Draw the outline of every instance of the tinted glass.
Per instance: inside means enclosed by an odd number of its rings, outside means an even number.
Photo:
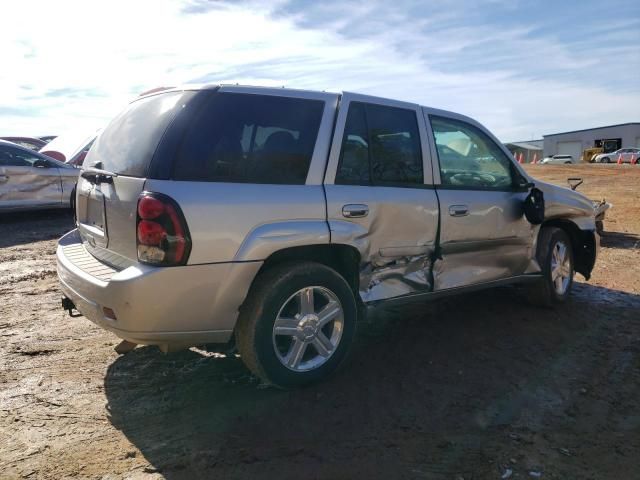
[[[173,177],[178,180],[232,182],[237,183],[292,184],[304,184],[311,160],[325,103],[321,101],[274,96],[227,93],[218,93],[211,98],[207,104],[194,118],[183,139],[175,160]]]
[[[403,109],[371,105],[367,105],[367,122],[369,130],[370,147],[373,181],[380,184],[389,183],[414,184],[423,184],[422,160],[416,115],[414,111]]]
[[[20,166],[31,167],[38,160],[44,160],[34,155],[33,155],[26,151],[16,148],[10,146],[0,145],[0,166]]]
[[[422,154],[415,111],[405,109],[353,102],[350,106],[346,122],[340,161],[336,179],[336,184],[354,184],[367,185],[372,183],[378,185],[402,185],[423,184]]]
[[[506,189],[513,186],[512,165],[506,155],[489,137],[476,127],[465,122],[446,118],[431,116],[431,120],[439,161],[442,185],[465,188],[496,189]]]
[[[335,181],[336,184],[344,184],[367,185],[371,184],[369,157],[369,144],[364,105],[360,103],[352,103],[349,108],[348,112],[340,157],[339,166]]]
[[[186,101],[192,96],[192,92],[170,92],[140,99],[130,104],[124,111],[114,118],[99,136],[90,150],[83,165],[93,166],[98,162],[102,162],[102,169],[128,176],[143,177],[147,175],[147,170],[159,141],[177,111],[182,108]]]

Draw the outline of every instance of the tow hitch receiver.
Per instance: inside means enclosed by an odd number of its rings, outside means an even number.
[[[72,300],[67,297],[63,297],[61,300],[62,307],[63,309],[68,311],[69,316],[74,317],[78,317],[83,315],[79,312],[78,312]],[[77,313],[72,312],[74,311],[75,309]]]

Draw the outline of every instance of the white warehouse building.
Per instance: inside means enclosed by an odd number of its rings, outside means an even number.
[[[636,147],[640,148],[640,122],[628,123],[601,127],[546,135],[543,135],[543,150],[545,156],[550,156],[558,154],[568,155],[572,155],[576,161],[580,161],[581,156],[584,149],[596,147],[603,147],[605,153],[612,152],[621,148],[631,148]]]

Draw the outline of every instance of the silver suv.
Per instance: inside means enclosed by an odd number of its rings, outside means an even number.
[[[57,251],[58,271],[66,309],[76,308],[92,321],[131,343],[157,345],[164,351],[211,343],[235,343],[247,367],[266,381],[286,388],[313,382],[333,371],[344,360],[354,337],[357,319],[372,305],[434,298],[510,283],[525,283],[532,301],[552,307],[568,298],[575,270],[588,278],[594,265],[598,243],[591,201],[575,191],[535,181],[524,172],[498,140],[477,122],[462,115],[403,102],[361,95],[235,86],[208,86],[170,90],[137,99],[106,127],[87,156],[77,188],[77,228],[60,239]]]

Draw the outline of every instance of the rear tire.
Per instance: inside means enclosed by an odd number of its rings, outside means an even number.
[[[574,258],[570,238],[564,230],[554,227],[543,227],[539,234],[536,256],[541,268],[542,278],[537,282],[527,288],[527,295],[529,302],[536,306],[553,307],[565,302],[569,297],[573,283],[574,269]]]
[[[248,368],[267,383],[284,388],[297,387],[320,381],[338,368],[348,354],[356,330],[357,306],[353,291],[345,279],[333,269],[318,263],[304,262],[300,263],[285,263],[263,273],[257,278],[241,310],[236,330],[237,345],[242,359]]]

